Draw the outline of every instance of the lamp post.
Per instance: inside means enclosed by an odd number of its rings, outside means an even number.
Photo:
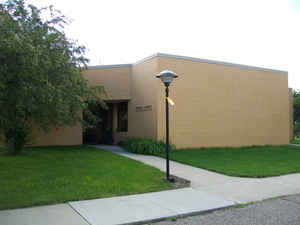
[[[165,86],[165,91],[166,97],[165,101],[166,105],[166,178],[168,181],[172,181],[170,180],[169,159],[169,107],[168,103],[169,91],[169,87],[174,78],[177,78],[178,76],[177,74],[173,72],[168,70],[165,70],[163,71],[157,75],[156,76],[156,77],[161,79]]]

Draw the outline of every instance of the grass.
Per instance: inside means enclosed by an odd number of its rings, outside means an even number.
[[[163,190],[171,188],[171,184],[163,181],[164,174],[159,170],[134,160],[130,159],[109,152],[89,147],[79,146],[73,147],[38,147],[26,148],[23,154],[19,156],[9,156],[0,150],[0,209],[14,208],[57,203],[78,200],[109,197],[114,196],[125,195]]]
[[[264,177],[276,176],[293,173],[300,173],[300,146],[262,146],[258,147],[254,146],[255,147],[229,148],[216,148],[184,149],[171,152],[170,156],[172,160],[193,166],[213,171],[231,176],[242,177],[255,177],[259,178]]]
[[[293,144],[300,144],[300,136],[298,136],[294,138],[291,142]]]

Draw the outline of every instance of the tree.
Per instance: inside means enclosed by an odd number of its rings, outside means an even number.
[[[77,45],[76,41],[68,39],[63,31],[64,27],[68,22],[64,16],[52,6],[40,9],[32,5],[26,5],[24,0],[8,0],[4,3],[0,3],[0,134],[10,153],[18,154],[31,139],[33,126],[38,127],[47,132],[53,127],[57,127],[65,125],[74,125],[80,122],[85,125],[82,116],[82,110],[92,118],[95,119],[87,107],[87,102],[92,102],[106,106],[99,96],[104,93],[104,88],[99,86],[89,86],[82,74],[88,60],[84,57],[85,47]]]
[[[300,134],[300,91],[294,90],[293,91],[293,95],[294,103],[293,101],[294,111],[294,134],[295,136],[299,136]]]
[[[294,133],[295,137],[296,137],[300,136],[300,122],[296,122],[294,125]]]
[[[300,123],[300,91],[293,91],[294,103],[294,121],[299,121]]]

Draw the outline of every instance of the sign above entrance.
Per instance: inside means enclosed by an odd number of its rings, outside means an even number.
[[[136,106],[136,112],[153,111],[152,110],[152,105],[147,105],[143,106]]]

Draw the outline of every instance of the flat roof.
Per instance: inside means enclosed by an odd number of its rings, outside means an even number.
[[[210,60],[206,59],[191,57],[186,56],[176,55],[161,53],[156,53],[152,55],[151,55],[132,64],[122,64],[104,65],[92,66],[88,66],[88,70],[89,69],[111,68],[128,67],[138,64],[139,64],[152,59],[156,57],[162,57],[180,59],[205,63],[216,64],[221,65],[238,67],[256,70],[259,70],[269,72],[275,72],[287,74],[289,72],[287,71],[279,70],[253,66],[241,64],[232,63],[214,60]]]
[[[89,69],[93,69],[108,68],[114,68],[125,67],[129,67],[133,65],[131,64],[114,64],[110,65],[100,65],[90,66],[86,67]]]

